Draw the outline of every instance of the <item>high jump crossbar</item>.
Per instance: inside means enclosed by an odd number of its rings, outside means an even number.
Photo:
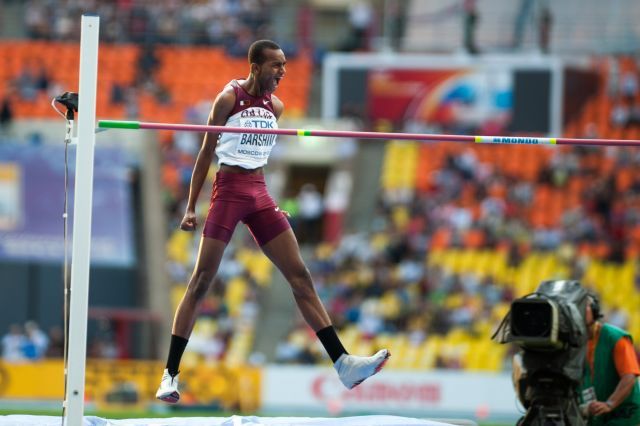
[[[269,129],[246,127],[237,127],[183,124],[112,120],[99,120],[98,129],[162,130],[227,133],[256,134],[266,134],[298,136],[335,137],[371,139],[385,139],[427,141],[458,142],[468,142],[488,144],[550,145],[575,145],[598,146],[640,146],[640,140],[608,139],[553,138],[537,137],[452,135],[436,134],[401,133],[352,131],[291,129]]]

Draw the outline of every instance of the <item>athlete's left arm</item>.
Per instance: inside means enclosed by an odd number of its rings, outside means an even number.
[[[273,94],[271,98],[272,99],[273,107],[276,118],[278,120],[282,114],[284,110],[284,105],[282,101],[277,97]]]

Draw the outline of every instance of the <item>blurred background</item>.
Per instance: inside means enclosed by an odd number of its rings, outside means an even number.
[[[511,385],[511,357],[516,349],[489,340],[513,299],[532,292],[544,279],[573,278],[599,293],[606,319],[640,339],[640,278],[637,261],[640,251],[640,151],[636,148],[485,145],[281,136],[267,166],[267,181],[274,199],[287,211],[320,294],[349,352],[366,355],[386,346],[393,355],[384,372],[349,393],[342,388],[318,342],[297,311],[286,282],[261,253],[245,227],[238,227],[198,319],[182,365],[183,398],[176,408],[156,404],[154,396],[165,361],[173,314],[192,269],[200,234],[179,231],[193,165],[203,134],[162,131],[110,131],[98,134],[95,165],[86,392],[87,409],[125,416],[236,412],[269,415],[339,415],[377,413],[424,417],[465,417],[487,424],[511,424],[522,414]],[[258,38],[277,40],[287,55],[287,74],[277,93],[286,105],[279,127],[318,129],[500,135],[640,139],[640,3],[634,0],[354,0],[109,0],[1,0],[0,5],[0,323],[2,354],[0,365],[0,407],[7,412],[59,409],[64,396],[63,345],[65,121],[50,107],[52,97],[78,88],[80,15],[95,11],[100,17],[97,118],[204,124],[215,96],[229,80],[248,76],[247,47]],[[212,166],[197,208],[203,224],[216,165]],[[70,198],[73,203],[74,147],[69,148]]]

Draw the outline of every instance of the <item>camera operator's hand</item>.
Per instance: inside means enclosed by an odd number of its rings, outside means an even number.
[[[613,408],[608,404],[606,402],[596,401],[595,401],[590,403],[589,408],[589,413],[593,416],[597,416],[605,414],[611,412]]]

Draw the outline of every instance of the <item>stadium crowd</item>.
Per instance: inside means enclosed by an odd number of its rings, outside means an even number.
[[[562,258],[565,274],[559,278],[585,279],[588,285],[595,285],[586,274],[586,267],[591,259],[624,264],[635,251],[634,233],[640,223],[640,181],[634,180],[625,190],[616,186],[615,170],[637,166],[640,158],[635,152],[625,149],[610,149],[605,158],[613,163],[608,174],[581,166],[585,159],[596,154],[594,149],[556,150],[534,180],[514,179],[491,165],[480,162],[472,150],[462,150],[446,157],[442,168],[436,170],[431,189],[402,201],[381,199],[378,212],[369,233],[346,235],[337,246],[319,245],[310,266],[321,295],[330,309],[331,316],[342,329],[355,326],[363,339],[372,339],[382,333],[404,333],[412,343],[419,345],[430,335],[444,336],[460,328],[472,335],[478,333],[477,325],[501,319],[499,315],[518,294],[515,283],[489,273],[461,273],[433,262],[435,252],[446,250],[492,251],[504,253],[508,267],[518,268],[531,253],[553,253]],[[594,183],[582,190],[578,204],[562,212],[555,222],[535,224],[527,219],[527,208],[552,210],[536,201],[536,194],[551,188],[569,190],[568,184],[575,175],[590,176]],[[280,360],[284,362],[309,362],[309,353],[314,353],[312,340],[301,338],[298,328],[281,348]],[[609,306],[609,321],[622,328],[628,328],[629,314],[623,306]],[[438,366],[456,367],[461,365],[459,357],[438,359]],[[473,203],[466,206],[460,204],[465,192],[473,194]],[[640,290],[636,279],[635,291]],[[592,246],[593,241],[603,242]]]
[[[548,270],[554,277],[581,279],[590,287],[600,288],[588,266],[594,260],[623,267],[640,255],[640,180],[634,172],[640,164],[638,151],[621,148],[581,148],[548,150],[542,147],[487,151],[493,147],[466,148],[408,143],[416,158],[430,157],[427,164],[412,168],[417,171],[404,186],[391,185],[383,179],[378,209],[366,233],[348,233],[336,244],[318,243],[308,264],[319,292],[339,332],[355,335],[357,341],[373,344],[378,335],[400,336],[416,348],[434,337],[445,337],[461,333],[486,339],[513,299],[523,294],[515,275],[488,268],[481,272],[449,265],[441,259],[449,252],[490,252],[504,260],[504,268],[513,271],[522,267],[535,252],[558,257],[560,268]],[[154,47],[164,43],[222,45],[230,55],[244,51],[253,39],[269,36],[269,0],[218,1],[191,1],[186,8],[178,1],[162,0],[149,7],[130,1],[95,2],[104,23],[104,41],[144,43],[146,47],[138,59],[133,88],[153,88],[158,104],[168,100],[153,76],[158,63]],[[251,352],[251,337],[238,343],[237,336],[250,336],[258,315],[261,290],[271,281],[272,268],[257,250],[249,235],[240,232],[226,253],[216,284],[206,301],[188,350],[197,357],[209,360],[247,361]],[[195,236],[177,230],[184,210],[192,167],[202,137],[193,133],[162,133],[161,140],[163,189],[168,215],[167,269],[177,291],[171,296],[176,303],[195,261]],[[573,126],[572,136],[605,137],[618,128],[633,132],[640,128],[639,68],[613,65],[607,71],[605,124],[588,117]],[[27,1],[25,21],[31,39],[78,40],[80,1]],[[298,321],[277,348],[278,363],[310,363],[325,362],[312,331]],[[16,77],[11,88],[27,98],[57,85],[47,71],[34,63]],[[637,331],[637,321],[624,303],[609,303],[605,297],[605,311],[611,324]],[[439,352],[433,367],[467,368],[461,352]],[[135,100],[129,97],[129,87],[112,88],[112,101],[127,103],[128,117],[136,119]],[[15,357],[26,346],[23,332],[13,327],[6,344]],[[204,122],[209,107],[197,104],[186,109],[186,122]],[[11,120],[10,97],[4,97],[1,124]],[[202,225],[209,202],[204,195],[197,208]],[[633,289],[640,292],[640,277],[633,275]],[[203,192],[210,193],[211,175]]]
[[[61,328],[56,326],[50,328],[48,333],[44,332],[35,321],[26,321],[24,325],[16,323],[11,325],[7,333],[3,335],[0,341],[2,352],[2,360],[11,363],[34,361],[45,358],[58,358],[63,356],[64,346],[63,336]]]
[[[186,2],[171,0],[144,2],[125,0],[103,2],[70,0],[62,1],[27,1],[25,7],[25,24],[29,37],[33,39],[60,40],[78,40],[80,29],[80,15],[87,10],[95,10],[102,18],[101,35],[104,41],[122,43],[173,43],[187,45],[210,44],[226,46],[231,52],[243,52],[254,38],[263,38],[269,34],[269,20],[270,0],[197,0]]]
[[[438,339],[462,333],[470,340],[478,336],[488,340],[513,299],[533,291],[540,281],[521,282],[523,276],[514,271],[523,270],[535,256],[547,256],[546,266],[526,273],[541,279],[577,279],[603,295],[608,322],[638,334],[640,325],[631,301],[640,289],[640,280],[634,264],[640,251],[640,181],[633,172],[640,162],[637,150],[622,148],[464,147],[444,143],[423,145],[410,142],[389,142],[381,184],[383,190],[375,217],[366,233],[346,235],[337,245],[322,244],[317,247],[309,267],[332,317],[343,332],[355,332],[360,340],[375,342],[377,335],[396,334],[417,347],[434,335]],[[627,57],[609,59],[601,77],[607,89],[593,98],[569,129],[571,137],[604,137],[624,128],[621,137],[632,137],[639,127],[629,112],[640,100],[638,92],[638,66]],[[321,360],[312,335],[301,323],[292,328],[287,340],[279,344],[278,361],[292,363],[313,363]],[[469,368],[464,351],[443,351],[431,366]],[[482,260],[481,253],[490,257],[489,265],[467,265]],[[594,264],[615,271],[612,278]],[[594,116],[593,111],[602,111],[609,120]],[[471,134],[490,134],[486,128]],[[623,118],[618,109],[621,104],[626,110]],[[429,133],[447,133],[443,128]]]

